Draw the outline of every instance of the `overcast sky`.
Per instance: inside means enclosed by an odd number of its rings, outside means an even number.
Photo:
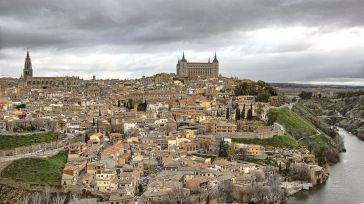
[[[235,76],[241,78],[260,79],[272,82],[300,82],[358,84],[364,85],[364,0],[237,0],[233,1],[209,0],[142,0],[119,1],[107,0],[98,1],[88,0],[83,1],[37,0],[0,0],[0,76],[20,77],[28,47],[32,59],[34,76],[76,75],[86,79],[91,78],[93,74],[98,78],[117,78],[121,79],[152,75],[161,72],[175,72],[176,61],[184,49],[187,61],[207,61],[216,51],[220,64],[220,72],[226,76]]]

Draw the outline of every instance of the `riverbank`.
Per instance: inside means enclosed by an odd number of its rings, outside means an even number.
[[[326,183],[313,188],[309,191],[301,191],[288,198],[288,204],[301,204],[331,203],[339,204],[356,203],[360,203],[364,202],[364,195],[361,190],[364,189],[364,176],[363,178],[364,160],[363,153],[364,147],[364,143],[355,136],[351,134],[344,129],[338,128],[339,135],[343,137],[347,152],[340,154],[341,160],[337,164],[329,166],[330,175]]]

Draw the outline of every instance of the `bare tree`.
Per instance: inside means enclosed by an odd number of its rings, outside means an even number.
[[[256,182],[263,182],[264,180],[264,176],[263,172],[259,170],[256,170],[251,173],[255,176],[256,179]]]
[[[66,195],[61,195],[58,191],[55,197],[53,197],[52,202],[52,204],[64,204],[66,199]]]
[[[28,204],[29,202],[29,194],[28,193],[24,193],[22,197],[21,204]]]
[[[309,169],[308,168],[306,164],[302,164],[298,165],[299,164],[293,164],[289,170],[288,176],[289,176],[296,180],[307,181],[310,179]]]
[[[32,202],[30,203],[35,204],[41,204],[42,202],[42,195],[39,193],[36,193],[32,194],[31,198]]]
[[[77,195],[73,194],[72,193],[71,198],[69,203],[74,204],[79,204],[80,203]]]
[[[49,204],[51,199],[50,188],[47,184],[45,187],[44,193],[45,195],[44,194],[45,203],[48,204]]]

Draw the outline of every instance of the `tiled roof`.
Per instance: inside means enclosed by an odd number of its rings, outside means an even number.
[[[103,151],[101,155],[104,156],[116,153],[118,151],[122,148],[124,148],[124,143],[120,142],[107,148]]]

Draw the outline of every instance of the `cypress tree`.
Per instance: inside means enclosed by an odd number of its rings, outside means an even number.
[[[240,115],[241,119],[245,119],[245,105],[244,103],[243,108]]]
[[[247,120],[252,120],[253,119],[252,108],[252,104],[251,107],[248,111],[247,114]]]
[[[229,108],[227,108],[226,111],[226,119],[228,120],[230,115],[229,114]]]
[[[241,118],[240,114],[240,110],[238,106],[236,109],[236,113],[234,114],[236,114],[235,118],[236,120],[240,120]]]
[[[97,132],[98,134],[99,132],[99,123],[97,119],[97,130],[96,128]]]
[[[85,143],[87,143],[89,139],[89,137],[87,133],[85,135]]]

